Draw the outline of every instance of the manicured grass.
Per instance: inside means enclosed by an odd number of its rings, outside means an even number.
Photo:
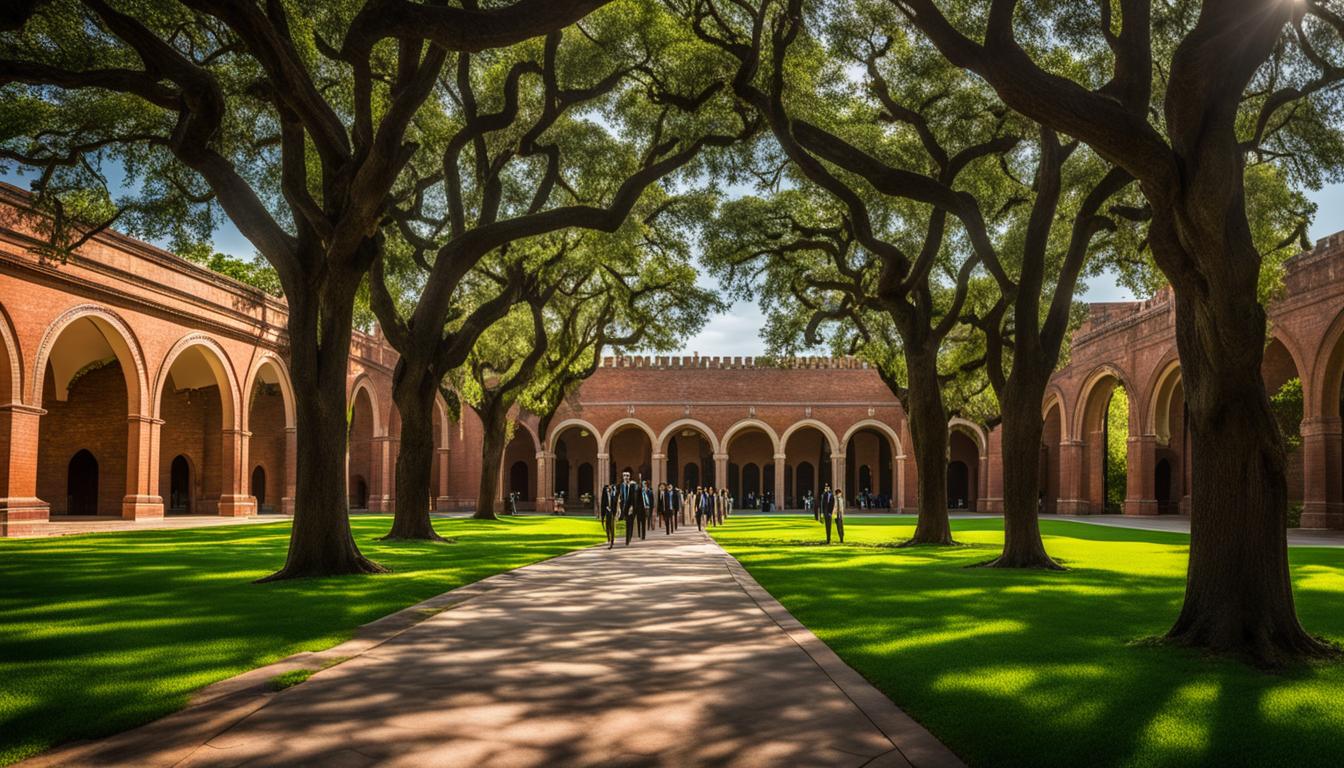
[[[964,547],[896,549],[889,546],[912,534],[912,518],[855,518],[846,522],[847,545],[818,546],[821,527],[808,518],[736,518],[711,533],[776,598],[850,664],[973,766],[1344,766],[1344,664],[1313,665],[1272,673],[1185,650],[1136,642],[1165,632],[1181,605],[1189,537],[1051,520],[1042,521],[1047,549],[1071,569],[1065,573],[1020,572],[965,567],[992,558],[1003,541],[999,519],[953,520],[954,532]],[[1344,643],[1344,549],[1293,548],[1291,554],[1299,615],[1310,632]]]
[[[390,526],[390,518],[361,516],[351,520],[361,551],[394,571],[387,575],[307,580],[261,585],[250,583],[282,566],[289,536],[289,523],[89,535],[33,540],[0,541],[0,765],[12,762],[64,741],[106,735],[152,720],[182,707],[196,689],[295,653],[328,648],[351,637],[355,627],[437,594],[491,575],[603,541],[599,525],[589,518],[517,518],[498,521],[438,520],[435,527],[454,544],[377,542]]]

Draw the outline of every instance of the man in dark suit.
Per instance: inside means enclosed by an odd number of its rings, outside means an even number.
[[[619,496],[616,486],[608,484],[601,489],[600,504],[600,517],[609,545],[609,549],[614,546],[616,517],[619,513]]]
[[[833,518],[835,512],[836,502],[835,494],[831,490],[829,484],[825,484],[823,488],[819,506],[821,516],[825,526],[827,543],[830,544]]]
[[[647,532],[651,527],[654,507],[654,493],[647,480],[642,480],[637,483],[639,493],[638,506],[639,514],[638,533],[641,540],[645,540]]]
[[[618,487],[621,519],[626,523],[625,539],[627,547],[632,539],[638,524],[635,506],[639,495],[638,487],[631,479],[629,472],[624,472]]]
[[[671,536],[673,529],[673,515],[675,508],[675,492],[669,483],[660,483],[658,494],[655,504],[656,510],[666,534]]]

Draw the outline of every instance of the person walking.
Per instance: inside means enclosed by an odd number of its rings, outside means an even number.
[[[655,503],[658,515],[667,536],[673,534],[675,503],[676,492],[668,483],[660,483],[658,497]]]
[[[721,487],[718,497],[718,503],[716,507],[717,517],[717,525],[724,525],[728,512],[730,502],[727,489]]]
[[[824,524],[827,536],[827,543],[829,543],[833,516],[835,511],[836,503],[836,496],[831,490],[829,484],[825,484],[820,497],[818,506],[820,519]]]
[[[639,492],[638,506],[639,524],[638,534],[641,540],[645,540],[652,521],[654,502],[654,494],[647,480],[642,480],[637,484]]]
[[[614,547],[615,533],[615,522],[619,512],[620,497],[616,485],[608,484],[601,489],[599,508],[599,516],[610,548]]]
[[[707,524],[707,518],[709,511],[712,506],[712,501],[709,495],[703,487],[697,489],[696,510],[696,520],[697,530],[703,530]]]
[[[837,490],[835,496],[835,510],[834,517],[836,529],[838,535],[839,543],[844,544],[844,527],[845,501],[843,490]],[[830,522],[828,518],[827,529],[827,543],[830,544]]]
[[[619,488],[620,502],[620,518],[626,522],[625,545],[629,546],[638,525],[637,514],[635,507],[639,492],[638,486],[631,480],[629,472],[624,472]]]

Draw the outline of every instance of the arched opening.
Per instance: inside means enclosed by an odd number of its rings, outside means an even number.
[[[682,478],[684,488],[694,489],[696,486],[717,487],[713,446],[708,437],[695,427],[686,426],[678,429],[668,437],[665,452],[668,463],[668,478]]]
[[[232,426],[231,392],[224,369],[225,364],[214,350],[204,344],[194,343],[182,350],[172,361],[161,387],[158,413],[163,422],[160,434],[160,470],[159,485],[161,489],[171,483],[171,457],[185,456],[194,470],[192,479],[194,483],[186,511],[169,501],[168,512],[175,514],[215,514],[219,512],[219,500],[225,485],[224,468],[225,428]]]
[[[514,425],[514,432],[504,451],[502,467],[508,468],[503,490],[503,500],[507,500],[509,494],[516,493],[517,505],[518,510],[535,510],[535,495],[531,490],[539,487],[536,481],[536,455],[538,451],[537,444],[532,432],[525,424],[519,422]]]
[[[1040,451],[1038,489],[1040,500],[1039,508],[1041,512],[1052,514],[1056,513],[1060,490],[1060,446],[1062,439],[1062,408],[1057,398],[1049,406],[1045,417]]]
[[[775,492],[774,471],[774,442],[770,435],[758,426],[744,426],[730,435],[726,448],[730,463],[742,468],[741,490],[734,487],[731,467],[728,480],[730,494],[735,500],[736,505],[743,508],[760,507],[757,499],[761,494],[771,495]],[[752,472],[750,480],[747,475],[748,466]],[[776,500],[776,504],[782,504],[781,500]]]
[[[1179,366],[1173,363],[1162,374],[1151,398],[1151,432],[1154,436],[1156,443],[1152,493],[1159,514],[1177,514],[1190,493],[1188,421]],[[1159,483],[1156,473],[1157,465],[1164,460],[1167,464],[1165,482]]]
[[[652,454],[653,443],[647,430],[638,425],[629,423],[620,427],[609,439],[607,449],[609,460],[609,470],[608,483],[616,483],[620,478],[622,472],[629,471],[632,480],[651,479]]]
[[[191,514],[193,505],[193,492],[190,462],[185,455],[180,454],[171,459],[169,471],[169,480],[167,484],[169,490],[166,507],[166,513],[181,515]]]
[[[1123,513],[1128,487],[1128,451],[1131,424],[1128,392],[1123,383],[1112,373],[1104,373],[1094,380],[1086,395],[1080,432],[1083,444],[1081,487],[1090,514]]]
[[[286,494],[286,476],[289,471],[288,463],[287,426],[292,423],[292,416],[289,412],[290,404],[286,398],[288,382],[281,380],[282,373],[275,363],[268,360],[259,366],[248,394],[247,428],[251,435],[249,439],[249,457],[254,466],[253,474],[249,487],[259,512],[274,513],[277,504]],[[257,483],[257,470],[261,472],[262,483]]]
[[[266,489],[266,474],[265,469],[261,466],[256,466],[252,473],[250,483],[250,492],[256,502],[259,512],[263,511],[267,512],[271,511],[266,504],[267,500]]]
[[[869,509],[885,509],[891,506],[894,498],[893,467],[894,446],[889,436],[872,427],[863,427],[851,435],[846,448],[846,469],[845,487],[847,503]]]
[[[41,406],[46,412],[40,417],[37,463],[37,495],[50,504],[50,515],[104,515],[120,517],[122,501],[127,496],[129,421],[136,398],[132,393],[141,389],[127,341],[105,318],[88,314],[67,323],[51,344],[42,367]],[[94,468],[92,482],[71,477],[72,459],[82,451],[87,454],[74,469]],[[72,487],[80,488],[78,511],[70,509]]]
[[[374,475],[374,412],[372,400],[368,390],[363,386],[356,388],[350,412],[348,451],[349,502],[351,509],[368,510],[370,498],[369,478]]]
[[[595,467],[597,463],[598,437],[588,425],[571,425],[562,428],[555,436],[555,485],[553,492],[558,497],[563,496],[567,510],[595,510],[598,490],[594,485]]]
[[[955,427],[949,431],[948,498],[948,506],[952,509],[976,511],[978,507],[980,453],[976,440],[965,429]],[[960,481],[954,484],[954,478],[960,475]]]
[[[70,460],[67,466],[66,506],[64,512],[69,515],[88,516],[98,515],[99,489],[99,468],[97,460],[91,452],[86,449],[80,449]]]
[[[970,472],[966,462],[959,460],[953,460],[948,464],[947,477],[947,494],[949,509],[970,509],[970,495],[971,491],[970,480]]]
[[[1274,338],[1267,344],[1262,362],[1262,375],[1274,415],[1284,439],[1287,452],[1286,476],[1291,519],[1300,516],[1305,487],[1305,476],[1302,447],[1301,425],[1305,412],[1304,391],[1299,372],[1293,357],[1281,340]]]
[[[824,486],[833,485],[832,476],[831,444],[826,434],[816,427],[809,425],[804,425],[790,432],[784,439],[785,466],[792,468],[794,481],[792,496],[795,508],[803,508],[809,495],[815,500]],[[790,495],[786,488],[786,496]]]

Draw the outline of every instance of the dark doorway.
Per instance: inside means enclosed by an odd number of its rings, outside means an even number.
[[[810,492],[814,497],[817,493],[814,483],[814,477],[813,468],[811,464],[807,462],[801,462],[796,469],[796,493],[799,500],[799,506],[801,506],[801,499],[805,498]]]
[[[170,489],[168,514],[191,514],[191,474],[189,462],[184,455],[178,455],[172,461],[170,469]]]
[[[947,474],[947,494],[949,509],[968,509],[969,493],[969,471],[967,465],[961,461],[949,462]]]
[[[97,460],[87,449],[81,449],[71,459],[68,465],[67,488],[67,515],[98,515],[98,491],[99,481]]]
[[[259,511],[265,505],[266,499],[266,474],[264,468],[259,465],[254,470],[251,477],[251,493],[254,498]]]
[[[688,463],[683,467],[684,475],[684,489],[694,489],[700,485],[699,472],[699,466],[693,463]]]
[[[528,489],[528,464],[523,461],[517,461],[510,467],[510,477],[509,488],[510,492],[518,494],[518,500],[525,500],[529,498]]]
[[[594,476],[594,470],[592,464],[588,463],[583,463],[578,467],[577,474],[577,480],[578,492],[580,496],[585,493],[591,494],[596,498],[596,492],[593,486]]]
[[[760,495],[761,491],[759,468],[754,464],[746,464],[742,469],[742,490],[744,497],[749,496],[755,497]]]
[[[353,480],[353,487],[354,493],[351,502],[352,509],[367,509],[369,496],[367,483],[363,477],[356,475]]]
[[[1172,512],[1171,505],[1171,463],[1164,457],[1157,462],[1154,473],[1155,496],[1159,514],[1167,514]]]

